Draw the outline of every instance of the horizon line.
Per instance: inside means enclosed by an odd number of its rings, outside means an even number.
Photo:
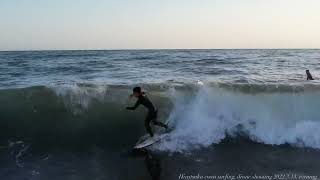
[[[111,48],[109,49],[28,49],[8,50],[0,50],[0,52],[17,52],[44,51],[134,51],[153,50],[320,50],[320,48]]]

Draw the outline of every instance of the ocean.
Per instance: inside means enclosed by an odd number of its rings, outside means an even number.
[[[7,180],[127,180],[140,180],[157,179],[167,180],[190,179],[313,179],[320,179],[320,50],[304,49],[289,50],[269,49],[267,50],[131,50],[67,51],[34,51],[0,52],[0,179]],[[168,122],[171,129],[168,136],[149,148],[140,151],[131,149],[139,138],[145,134],[144,121],[146,110],[140,106],[136,111],[127,111],[124,107],[133,105],[136,100],[128,98],[134,86],[141,86],[158,109],[158,120]],[[315,80],[307,82],[305,70],[309,69]]]

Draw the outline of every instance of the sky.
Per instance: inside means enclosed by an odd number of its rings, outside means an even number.
[[[320,0],[50,0],[0,0],[0,50],[43,50],[78,49],[212,49],[228,49],[291,48],[320,48]]]

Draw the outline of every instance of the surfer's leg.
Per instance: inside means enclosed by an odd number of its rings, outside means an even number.
[[[163,123],[156,120],[151,121],[153,122],[153,124],[164,128],[166,129],[169,127],[167,125]]]
[[[152,122],[153,124],[164,128],[166,129],[169,127],[167,125],[159,121],[157,121],[157,110],[156,112],[152,114]]]
[[[150,123],[152,119],[150,115],[148,114],[145,120],[145,127],[147,131],[150,135],[152,137],[153,137],[153,133],[151,128]]]

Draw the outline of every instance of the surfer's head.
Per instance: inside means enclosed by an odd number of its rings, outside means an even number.
[[[141,87],[137,87],[133,88],[133,94],[131,94],[135,97],[138,97],[142,95],[143,93],[141,89]]]

